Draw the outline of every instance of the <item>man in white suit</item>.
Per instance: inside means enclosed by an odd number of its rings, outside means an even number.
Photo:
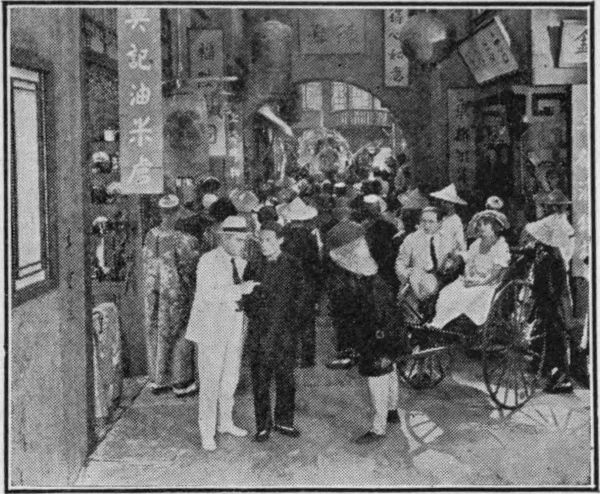
[[[238,303],[244,294],[250,293],[256,284],[255,282],[242,282],[241,278],[247,262],[242,257],[248,233],[246,220],[239,216],[229,216],[223,223],[219,232],[219,246],[200,257],[197,269],[197,285],[186,336],[198,344],[199,402],[199,425],[203,448],[208,451],[216,450],[215,435],[217,431],[239,437],[247,436],[247,431],[234,425],[232,415],[234,395],[238,383],[244,337],[243,313],[239,308]]]

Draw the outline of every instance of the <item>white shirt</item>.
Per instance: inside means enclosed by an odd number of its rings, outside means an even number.
[[[443,218],[440,230],[440,236],[444,238],[444,242],[448,244],[452,250],[456,250],[460,252],[464,252],[467,251],[464,233],[464,228],[460,218],[456,213]]]
[[[414,268],[430,272],[433,268],[433,262],[431,255],[430,247],[432,235],[425,233],[422,229],[417,229],[416,231],[408,235],[400,246],[395,266],[397,275],[407,277]],[[433,242],[438,266],[441,266],[448,255],[456,251],[456,246],[454,242],[448,242],[446,238],[442,237],[439,231],[433,235]]]

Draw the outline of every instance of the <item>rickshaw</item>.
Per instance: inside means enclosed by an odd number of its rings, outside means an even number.
[[[427,317],[409,304],[401,305],[403,310],[412,314],[413,323],[408,324],[409,340],[414,351],[410,354],[401,356],[398,361],[400,375],[408,384],[416,389],[429,389],[438,385],[451,371],[453,355],[458,348],[480,354],[485,385],[491,399],[501,408],[514,410],[523,406],[536,393],[544,366],[546,337],[543,328],[535,324],[535,300],[533,292],[535,254],[532,249],[513,248],[511,265],[496,290],[492,304],[485,323],[474,332],[461,330],[465,327],[457,321],[443,329],[436,329],[426,325]],[[428,376],[427,380],[415,380],[415,376],[424,373]]]

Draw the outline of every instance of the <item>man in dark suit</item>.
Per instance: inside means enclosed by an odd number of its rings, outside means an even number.
[[[271,428],[284,435],[297,438],[301,433],[294,425],[295,393],[294,369],[296,361],[295,354],[299,321],[299,304],[303,290],[302,268],[300,261],[282,251],[281,246],[284,240],[282,226],[271,220],[261,226],[260,237],[261,257],[248,263],[244,275],[244,279],[259,282],[260,286],[244,299],[243,306],[249,318],[249,333],[248,337],[257,432],[255,438],[257,442],[265,442],[269,437]],[[271,416],[270,397],[271,380],[275,380],[276,394],[276,402],[273,419]]]

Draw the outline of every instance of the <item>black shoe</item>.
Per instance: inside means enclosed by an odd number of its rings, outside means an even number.
[[[255,441],[260,443],[264,442],[268,440],[270,436],[270,432],[269,429],[265,429],[256,433],[255,437]]]
[[[368,444],[376,442],[384,438],[386,436],[385,435],[374,433],[376,432],[370,431],[366,433],[355,439],[355,443],[360,444]]]
[[[289,426],[279,425],[275,424],[272,428],[281,434],[290,437],[295,437],[293,438],[299,437],[301,433],[298,429],[293,426]]]
[[[546,393],[555,394],[565,394],[573,392],[573,385],[570,378],[563,372],[560,372],[555,369],[553,369],[552,373],[548,382],[544,390]]]
[[[397,410],[389,410],[388,412],[387,419],[387,423],[398,423],[400,422],[400,418]]]

